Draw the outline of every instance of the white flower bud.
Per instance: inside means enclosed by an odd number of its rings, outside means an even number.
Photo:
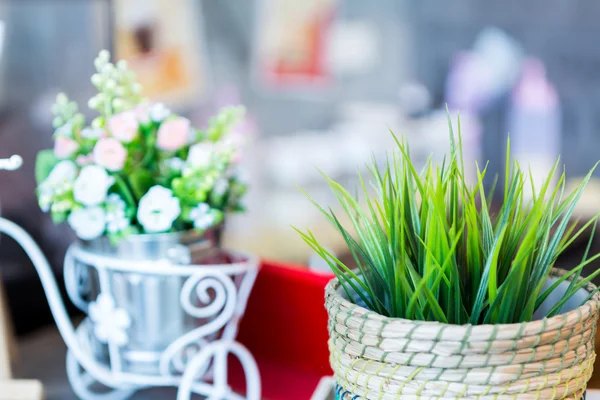
[[[93,96],[95,97],[90,98],[88,102],[88,107],[91,109],[97,109],[99,105],[99,101],[97,97],[98,96]]]
[[[111,64],[107,64],[103,66],[100,72],[103,74],[110,75],[114,70],[114,66]]]
[[[125,102],[120,98],[116,98],[112,101],[112,105],[114,109],[118,111],[123,109],[125,106]]]
[[[96,73],[92,75],[91,80],[92,84],[97,87],[98,87],[103,84],[102,83],[103,79],[102,75]]]
[[[60,92],[62,93],[58,93],[56,100],[56,103],[60,105],[64,105],[64,104],[68,103],[68,99],[66,95],[67,94]]]
[[[54,128],[57,128],[63,125],[64,124],[64,120],[60,117],[55,117],[53,120],[52,124]]]
[[[116,65],[120,70],[127,70],[128,65],[126,60],[119,60]]]
[[[103,122],[102,118],[98,117],[94,119],[91,124],[92,128],[102,128],[103,124]]]
[[[125,95],[125,90],[123,86],[117,86],[114,91],[115,95],[120,97],[124,95]]]
[[[112,79],[108,79],[105,83],[105,88],[110,91],[114,90],[116,86],[116,82]]]
[[[100,51],[99,54],[98,58],[108,61],[110,58],[110,54],[108,50],[104,49]]]

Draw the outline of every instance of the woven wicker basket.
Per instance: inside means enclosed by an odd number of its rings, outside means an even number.
[[[598,292],[583,305],[557,316],[525,323],[496,325],[464,326],[383,317],[351,302],[343,294],[335,278],[326,286],[326,306],[329,314],[330,360],[339,388],[337,398],[344,399],[408,400],[415,399],[499,399],[547,400],[552,399],[581,399],[591,375],[595,358],[594,341],[600,301]],[[591,283],[580,294],[579,305],[595,287]],[[553,276],[563,275],[565,271],[553,270]]]

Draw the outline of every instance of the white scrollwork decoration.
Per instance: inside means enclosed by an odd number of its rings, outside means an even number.
[[[64,267],[64,277],[67,294],[74,305],[87,314],[88,312],[88,304],[81,296],[81,290],[82,288],[79,281],[83,278],[88,278],[82,272],[83,264],[77,264],[75,259],[72,254],[71,248],[69,248],[65,256]],[[82,279],[86,281],[83,285],[89,286],[87,279]]]
[[[75,393],[80,399],[91,400],[124,400],[131,397],[139,387],[135,387],[131,389],[125,389],[109,388],[112,390],[99,392],[92,390],[98,386],[97,380],[92,376],[88,374],[85,370],[81,370],[76,358],[70,349],[67,353],[67,376]]]
[[[206,340],[202,340],[208,336],[216,333],[230,321],[235,311],[237,303],[237,291],[234,282],[225,274],[216,272],[193,275],[185,282],[181,293],[180,300],[183,308],[191,315],[198,318],[205,318],[212,317],[208,322],[182,336],[169,345],[162,355],[159,364],[159,372],[163,375],[172,375],[174,369],[178,374],[183,372],[182,367],[186,368],[187,362],[183,360],[185,349],[191,346],[198,346],[205,348]],[[198,307],[192,304],[191,296],[194,289],[199,300],[203,303],[212,300],[208,290],[214,290],[214,297],[210,304]],[[202,373],[206,372],[208,365],[206,365]]]
[[[259,400],[261,391],[260,382],[260,378],[257,366],[252,356],[247,349],[237,342],[227,341],[219,341],[205,348],[189,362],[188,366],[183,374],[177,396],[177,400],[189,400],[192,392],[200,393],[206,396],[210,399],[238,399]],[[246,398],[233,393],[228,383],[227,364],[227,357],[229,353],[235,355],[240,361],[244,370],[246,378]],[[213,362],[215,370],[213,385],[206,391],[200,392],[197,390],[193,390],[193,385],[199,370],[211,363],[211,358]]]
[[[222,281],[230,279],[223,273],[220,277],[212,276],[196,276],[192,277],[185,282],[181,291],[180,300],[183,309],[190,315],[197,318],[206,318],[216,315],[224,306],[227,301],[235,301],[235,299],[230,299],[225,291],[225,287]],[[198,307],[192,303],[192,292],[194,292],[194,287],[196,296],[203,306]],[[214,297],[211,302],[210,288],[214,291]],[[235,298],[235,291],[233,295]]]

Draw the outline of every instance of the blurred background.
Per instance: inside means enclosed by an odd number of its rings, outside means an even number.
[[[16,172],[0,172],[1,214],[23,226],[41,244],[59,277],[65,250],[75,237],[66,225],[55,226],[39,209],[34,192],[34,162],[37,151],[51,146],[51,106],[58,91],[64,91],[92,115],[84,105],[93,93],[89,78],[93,71],[93,60],[101,48],[109,49],[115,58],[127,59],[152,99],[162,101],[201,127],[220,106],[241,103],[248,108],[247,118],[241,127],[248,140],[242,167],[251,186],[246,215],[232,216],[227,224],[226,245],[259,254],[263,257],[324,269],[290,226],[312,230],[336,252],[342,249],[336,236],[298,189],[304,189],[317,201],[328,205],[333,199],[316,167],[349,186],[355,185],[358,167],[394,148],[389,129],[408,138],[415,161],[422,164],[431,153],[438,160],[448,149],[447,105],[456,129],[456,115],[460,112],[466,164],[489,162],[489,177],[500,173],[508,131],[515,159],[531,165],[534,177],[546,173],[560,153],[569,179],[583,176],[600,157],[598,144],[600,121],[600,50],[595,41],[599,32],[600,2],[543,0],[516,1],[458,0],[447,2],[432,0],[247,0],[4,0],[0,2],[0,19],[6,22],[4,48],[0,63],[0,158],[17,153],[24,157],[24,167]],[[52,321],[35,269],[15,243],[3,236],[0,241],[0,267],[18,334],[24,334]],[[577,213],[592,216],[599,208],[597,183],[592,183]]]

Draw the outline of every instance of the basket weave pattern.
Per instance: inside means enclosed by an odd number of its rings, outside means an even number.
[[[338,398],[387,400],[438,399],[498,399],[547,400],[551,399],[580,400],[592,373],[595,358],[594,343],[600,300],[598,292],[577,309],[554,317],[525,323],[494,325],[454,325],[385,317],[350,302],[339,294],[339,281],[333,279],[326,288],[326,306],[329,316],[329,339],[330,360],[339,388]],[[553,275],[561,275],[566,272],[555,269]],[[590,283],[586,289],[590,292],[596,288]]]

